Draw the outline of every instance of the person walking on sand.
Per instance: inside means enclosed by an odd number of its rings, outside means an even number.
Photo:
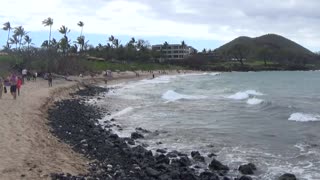
[[[2,77],[0,75],[0,100],[2,98],[2,94],[4,87],[4,82],[2,81],[4,81]]]
[[[36,81],[38,74],[39,73],[35,72],[33,74],[33,81]]]
[[[11,84],[10,88],[10,92],[14,99],[16,99],[17,84],[17,77],[13,72],[12,75],[10,77],[10,86]]]
[[[53,78],[51,73],[49,73],[48,76],[48,81],[49,87],[52,87],[52,82]]]
[[[27,76],[27,69],[23,69],[22,72],[22,82],[24,85],[24,82]]]
[[[17,93],[19,97],[20,95],[20,89],[22,85],[22,78],[20,77],[18,77],[17,84]]]

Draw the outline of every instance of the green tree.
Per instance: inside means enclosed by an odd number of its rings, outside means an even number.
[[[76,24],[80,27],[81,27],[81,29],[80,38],[82,36],[84,24],[82,21],[80,21]]]
[[[267,66],[267,60],[271,60],[272,56],[273,53],[272,53],[271,49],[267,48],[268,47],[264,47],[258,50],[258,56],[263,59],[264,63],[264,66]]]
[[[27,45],[27,49],[29,52],[30,46],[32,43],[32,39],[28,36],[30,35],[25,35],[24,40]]]
[[[115,39],[113,35],[111,35],[108,39],[108,40],[112,45]]]
[[[51,39],[51,31],[53,23],[53,19],[49,17],[48,18],[42,21],[42,24],[45,26],[49,26],[50,28],[49,35],[48,44],[47,42],[47,47],[51,46],[50,45]]]
[[[70,31],[71,30],[67,28],[67,27],[63,25],[59,28],[61,29],[58,29],[59,32],[64,35],[62,39],[60,40],[59,45],[64,55],[66,55],[66,51],[67,53],[69,46],[70,48],[70,43],[69,45],[70,40],[69,40],[67,35]]]
[[[10,22],[7,22],[3,24],[4,28],[3,26],[3,30],[8,31],[7,44],[6,45],[9,50],[9,42],[10,36],[10,32],[12,28]]]
[[[88,42],[89,41],[85,41],[85,37],[84,36],[80,36],[76,39],[78,40],[74,42],[78,44],[79,44],[80,48],[80,52],[83,52],[84,48]]]
[[[247,57],[249,53],[249,48],[246,46],[242,44],[235,44],[231,49],[229,53],[230,55],[231,53],[232,57],[242,65],[244,64],[243,62]]]
[[[187,46],[184,40],[181,42],[181,45],[182,49],[185,49]]]
[[[17,26],[19,27],[14,28],[14,35],[18,37],[19,43],[19,51],[21,48],[23,38],[27,33],[22,26]]]
[[[14,35],[9,39],[9,44],[15,44],[16,48],[17,51],[18,47],[19,40],[18,36],[16,34],[12,34]]]

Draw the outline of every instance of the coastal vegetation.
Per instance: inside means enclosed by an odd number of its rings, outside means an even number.
[[[101,43],[96,46],[89,44],[89,40],[86,39],[84,29],[85,23],[80,20],[77,24],[80,28],[80,35],[74,40],[70,39],[69,34],[71,31],[67,26],[63,25],[57,30],[62,35],[61,39],[52,38],[52,27],[55,21],[49,17],[41,22],[45,27],[49,27],[48,39],[43,41],[40,47],[34,46],[32,39],[26,30],[22,26],[12,27],[11,23],[7,22],[3,24],[3,30],[8,32],[6,42],[0,55],[0,65],[2,74],[5,70],[26,68],[36,70],[40,72],[45,72],[49,71],[64,74],[73,74],[106,70],[117,70],[121,71],[130,70],[182,69],[184,68],[200,70],[235,71],[279,70],[308,70],[319,69],[320,65],[320,57],[319,53],[314,53],[294,42],[281,36],[273,34],[269,34],[259,37],[254,38],[246,37],[240,37],[214,50],[207,50],[205,49],[201,52],[193,54],[182,60],[173,61],[164,59],[164,52],[152,50],[150,43],[147,40],[131,38],[127,43],[121,43],[119,39],[112,35],[105,38],[105,43]],[[186,47],[185,41],[181,41],[181,46]],[[165,48],[169,45],[166,40],[163,45]]]

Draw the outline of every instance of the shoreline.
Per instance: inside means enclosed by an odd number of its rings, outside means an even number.
[[[67,179],[87,177],[99,177],[107,179],[111,179],[123,177],[119,179],[127,179],[130,177],[136,177],[136,179],[166,179],[169,177],[178,177],[175,179],[181,179],[182,175],[186,179],[204,179],[208,177],[216,178],[225,173],[227,167],[223,165],[219,162],[215,161],[212,166],[221,170],[209,170],[202,174],[196,174],[195,169],[188,166],[191,162],[202,161],[203,156],[196,151],[194,153],[194,158],[188,158],[191,156],[178,152],[165,152],[161,149],[156,155],[141,146],[135,148],[129,147],[135,144],[135,138],[119,138],[118,135],[113,134],[110,129],[104,130],[94,124],[102,117],[100,113],[110,113],[105,109],[88,110],[92,111],[90,117],[85,113],[88,109],[82,106],[87,106],[83,101],[88,97],[103,91],[100,87],[95,87],[91,88],[93,84],[103,83],[104,78],[83,78],[73,77],[72,82],[62,80],[58,87],[54,87],[50,91],[46,88],[46,93],[40,97],[30,97],[29,99],[37,101],[37,106],[31,107],[40,111],[33,115],[37,117],[37,122],[41,125],[27,130],[31,131],[35,131],[36,135],[30,141],[37,139],[38,140],[32,144],[37,148],[49,149],[51,154],[47,153],[48,157],[40,156],[35,153],[31,157],[37,159],[23,165],[22,169],[14,171],[4,171],[0,177],[6,179],[19,179],[23,178],[30,179],[57,179],[62,178]],[[54,103],[62,103],[69,105],[75,105],[75,107],[84,108],[80,111],[77,111],[78,118],[87,117],[84,122],[90,119],[89,130],[94,136],[99,136],[91,145],[87,142],[88,138],[84,141],[83,136],[77,137],[77,141],[73,142],[60,137],[54,132],[54,128],[48,125],[50,116],[45,115],[53,111],[52,107],[60,108]],[[122,161],[128,163],[125,168],[117,167],[117,160],[107,161],[109,157],[101,151],[92,155],[108,138],[107,149],[114,154],[120,151],[125,153],[118,156],[120,160],[123,154],[126,159],[122,159]],[[120,73],[111,80],[108,80],[108,85],[113,85],[125,82],[141,80],[153,75],[149,73],[145,73],[138,77],[133,73],[128,74],[124,73]],[[72,130],[77,127],[77,123],[73,123],[65,127]],[[142,135],[148,131],[143,129],[137,129],[137,133]],[[34,116],[26,118],[30,121],[34,121]],[[75,108],[72,106],[67,106],[67,111]],[[46,136],[39,138],[39,131]],[[178,73],[169,74],[159,74],[162,75],[177,75]],[[179,157],[173,161],[171,156]],[[65,115],[74,115],[68,111]],[[225,175],[219,178],[229,179]],[[74,149],[80,146],[83,148],[79,150]],[[15,170],[22,167],[16,166]],[[67,117],[61,117],[63,121]],[[84,148],[92,148],[88,151]],[[52,159],[57,161],[51,163]],[[28,153],[35,149],[30,149]],[[110,162],[116,162],[112,165]],[[174,166],[171,167],[172,161]],[[76,135],[78,133],[70,133]],[[24,113],[29,111],[22,111]],[[195,73],[199,72],[190,71]]]
[[[83,173],[87,172],[89,161],[80,154],[74,152],[70,146],[52,135],[51,129],[47,124],[47,109],[56,101],[69,98],[69,93],[79,90],[81,86],[88,84],[94,84],[102,82],[105,78],[101,75],[97,77],[71,77],[67,80],[60,77],[54,79],[52,88],[49,88],[47,81],[40,78],[35,81],[28,81],[21,87],[21,95],[17,97],[17,100],[13,100],[12,96],[8,93],[4,93],[0,102],[0,118],[1,122],[0,131],[0,179],[49,179],[50,174],[60,172],[75,174]],[[141,73],[141,77],[135,77],[135,73],[131,72],[114,73],[114,78],[108,80],[108,84],[114,84],[122,82],[143,79],[153,75],[147,72]],[[160,74],[156,73],[157,77]]]
[[[113,119],[105,120],[104,125],[98,124],[105,114],[111,114],[109,110],[104,108],[102,109],[95,105],[86,103],[87,100],[96,97],[92,92],[98,93],[103,92],[103,88],[91,86],[74,94],[78,97],[71,100],[66,100],[56,103],[57,111],[51,111],[51,122],[59,120],[62,124],[52,125],[59,128],[53,128],[58,136],[66,142],[71,144],[77,152],[82,152],[87,157],[97,160],[98,161],[90,165],[89,173],[85,175],[73,176],[69,176],[65,174],[55,174],[51,177],[54,179],[67,178],[65,179],[79,178],[122,179],[216,179],[230,179],[227,174],[229,168],[216,160],[214,154],[208,154],[206,158],[196,150],[192,151],[191,156],[175,150],[169,152],[166,148],[158,149],[154,152],[143,147],[143,145],[138,143],[139,139],[149,133],[159,133],[136,127],[136,132],[131,133],[131,137],[125,138],[120,137],[112,131],[113,127],[121,128],[121,126],[113,123]],[[251,174],[256,168],[252,163],[243,165],[241,169],[242,175],[236,177],[242,179],[251,179],[245,174]],[[74,119],[64,125],[66,118],[62,117],[63,109],[69,109],[75,106],[76,112],[70,113],[67,119]],[[82,124],[77,130],[66,127],[70,124]],[[82,110],[86,112],[92,117],[88,122],[86,113],[82,114]],[[112,156],[104,152],[111,152]],[[204,165],[208,168],[201,169]],[[80,122],[75,122],[81,119]],[[209,161],[205,162],[207,158]]]

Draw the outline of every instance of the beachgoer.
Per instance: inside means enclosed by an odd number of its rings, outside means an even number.
[[[36,81],[37,77],[38,73],[37,75],[37,72],[34,72],[33,75],[33,81]]]
[[[9,77],[10,79],[9,75],[5,80],[4,78],[4,93],[7,93],[8,89],[7,91],[7,87],[10,87],[10,84]]]
[[[10,88],[10,92],[15,100],[16,98],[17,84],[17,76],[13,73],[10,77],[10,86],[11,84]]]
[[[22,72],[22,82],[24,85],[24,81],[27,75],[27,69],[23,69]]]
[[[17,91],[19,97],[20,95],[20,89],[22,85],[22,78],[20,77],[18,77],[17,84]]]
[[[53,78],[51,73],[49,73],[48,76],[48,81],[49,87],[52,87],[52,84]]]
[[[4,85],[3,83],[3,79],[0,75],[0,99],[2,98],[2,94],[4,87],[3,89]]]

